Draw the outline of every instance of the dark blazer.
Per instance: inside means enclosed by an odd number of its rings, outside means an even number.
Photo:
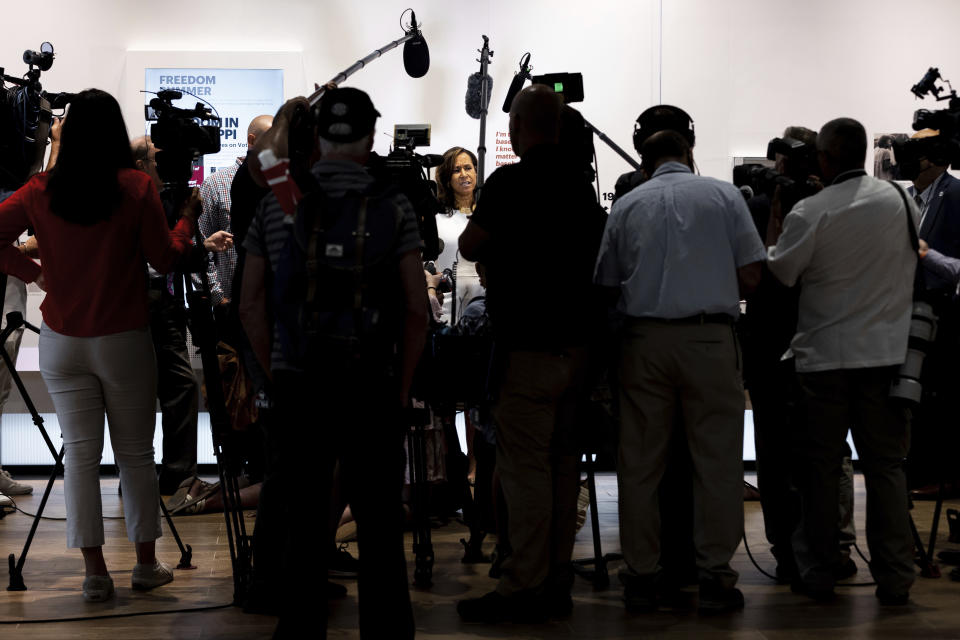
[[[931,199],[927,213],[919,230],[919,237],[927,242],[932,249],[952,258],[960,258],[960,180],[946,173]],[[947,282],[930,271],[925,271],[923,277],[927,290],[954,289],[956,284]]]

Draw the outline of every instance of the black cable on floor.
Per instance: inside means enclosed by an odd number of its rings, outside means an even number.
[[[7,495],[7,497],[12,503],[13,508],[15,511],[32,518],[36,518],[36,514],[32,514],[20,508],[11,496]],[[61,521],[66,521],[67,517],[61,517],[41,516],[40,520]],[[121,520],[125,518],[122,516],[102,516],[102,520]]]
[[[749,547],[745,529],[742,538],[745,550],[751,562],[758,571],[763,575],[779,583],[778,578],[762,569],[752,554]],[[835,583],[839,587],[859,587],[876,586],[876,582],[868,582],[864,583]],[[869,569],[870,562],[862,553],[858,545],[854,543],[854,547],[861,559],[866,563]],[[759,493],[758,489],[747,481],[743,481],[745,486]]]
[[[21,624],[59,623],[66,622],[79,622],[91,620],[99,620],[157,615],[210,611],[232,607],[233,603],[228,604],[214,605],[204,607],[188,608],[171,610],[151,611],[130,613],[101,615],[97,616],[85,616],[66,618],[42,619],[27,619],[0,621],[0,625]]]

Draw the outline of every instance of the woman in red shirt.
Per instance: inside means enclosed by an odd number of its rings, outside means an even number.
[[[131,586],[146,590],[173,580],[172,570],[155,558],[155,541],[161,534],[153,443],[155,424],[156,378],[155,354],[148,327],[146,261],[160,272],[168,272],[193,249],[191,240],[201,208],[195,194],[174,229],[169,230],[156,187],[146,173],[136,170],[119,103],[104,91],[91,89],[81,92],[73,102],[62,129],[61,147],[55,168],[38,175],[0,205],[0,270],[37,284],[46,291],[39,348],[41,373],[53,400],[63,436],[68,547],[81,548],[85,562],[84,598],[93,601],[106,600],[114,590],[102,553],[104,539],[99,484],[105,413],[123,488],[123,505],[129,540],[135,543],[137,558]],[[42,269],[10,245],[28,227],[32,227],[38,239]]]

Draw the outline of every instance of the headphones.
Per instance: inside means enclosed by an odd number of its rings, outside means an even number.
[[[691,148],[695,145],[695,132],[693,119],[683,110],[671,105],[657,105],[647,109],[639,115],[636,121],[633,136],[633,146],[639,154],[645,141],[656,132],[667,130],[673,130],[683,135],[689,143]]]

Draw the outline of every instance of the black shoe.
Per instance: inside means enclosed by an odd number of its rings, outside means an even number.
[[[477,598],[462,600],[457,603],[457,611],[462,620],[469,623],[496,624],[508,621],[533,624],[546,622],[547,618],[546,608],[543,601],[532,597],[516,596],[506,596],[494,591]]]
[[[855,575],[858,571],[857,565],[852,558],[848,558],[845,562],[837,567],[833,571],[835,580],[840,581],[850,578]]]
[[[328,575],[332,577],[345,578],[357,578],[359,569],[359,561],[348,552],[345,544],[342,544],[333,551],[329,561],[328,570]]]
[[[807,584],[798,578],[791,583],[791,591],[796,594],[806,596],[818,602],[824,603],[834,600],[836,595],[833,587],[816,587]]]
[[[799,580],[799,576],[796,567],[793,563],[781,562],[777,564],[775,571],[776,580],[778,584],[787,585]]]
[[[657,608],[657,576],[643,576],[621,573],[619,578],[624,587],[624,601],[627,612],[637,614],[655,612]]]
[[[491,566],[488,572],[489,578],[498,579],[502,576],[502,565],[511,554],[510,550],[497,544],[491,556]]]
[[[889,591],[882,587],[877,587],[875,594],[882,606],[904,606],[908,604],[909,600],[909,592],[903,592],[901,593]]]
[[[744,598],[742,593],[739,589],[732,587],[727,588],[721,587],[712,582],[700,583],[699,600],[699,613],[709,615],[718,614],[740,610],[744,607]]]
[[[571,615],[573,607],[573,600],[569,593],[562,594],[558,593],[546,596],[546,610],[548,617],[558,619],[566,618]]]
[[[329,600],[342,598],[347,595],[347,590],[346,586],[329,581],[326,582],[326,598]]]

